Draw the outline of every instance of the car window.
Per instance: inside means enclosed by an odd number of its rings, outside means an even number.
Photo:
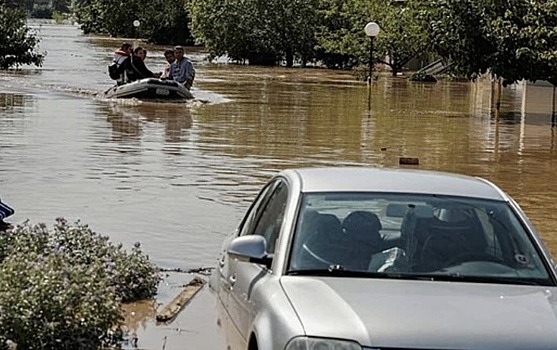
[[[288,197],[288,190],[286,185],[283,181],[279,181],[268,187],[269,190],[262,194],[262,199],[257,206],[253,208],[252,212],[241,234],[244,235],[259,235],[265,237],[267,244],[267,253],[274,253],[276,241],[278,237],[281,228]]]
[[[276,187],[268,201],[262,209],[261,214],[254,227],[252,234],[260,235],[266,238],[267,245],[267,253],[274,253],[275,245],[282,226],[287,201],[288,191],[286,185],[281,181]]]
[[[268,184],[262,189],[247,212],[239,227],[239,235],[244,235],[253,234],[255,224],[269,198],[273,192],[274,188],[278,185],[276,181]]]
[[[303,195],[290,255],[289,272],[299,273],[315,271],[348,271],[404,277],[429,276],[445,279],[473,282],[553,284],[541,251],[507,202],[434,195],[378,193],[310,193]]]

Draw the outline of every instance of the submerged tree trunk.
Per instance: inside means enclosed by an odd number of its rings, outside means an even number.
[[[496,105],[496,110],[499,111],[501,103],[502,93],[503,86],[502,85],[502,80],[503,79],[499,78],[497,80],[497,86]]]
[[[553,85],[553,108],[551,114],[551,125],[553,128],[557,127],[557,114],[555,114],[555,103],[556,105],[555,96],[555,90],[557,87],[556,85]]]
[[[293,66],[294,56],[292,50],[293,49],[287,49],[286,56],[286,65],[287,67],[291,67]]]
[[[273,54],[254,54],[249,57],[248,56],[249,65],[271,66],[272,66],[276,65],[277,61],[277,56]]]

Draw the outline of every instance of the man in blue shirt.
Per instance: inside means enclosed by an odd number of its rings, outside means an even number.
[[[184,56],[184,50],[182,46],[175,46],[174,51],[176,60],[171,64],[168,76],[168,79],[176,81],[182,84],[189,90],[192,86],[195,75],[195,69],[194,69],[191,61]]]

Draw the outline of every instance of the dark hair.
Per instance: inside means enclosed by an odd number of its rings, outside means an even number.
[[[174,51],[172,49],[168,49],[164,51],[164,56],[169,55],[167,54],[171,54],[174,55]]]
[[[138,53],[143,51],[143,48],[141,47],[137,47],[134,49],[134,53],[137,54],[138,54]]]
[[[121,50],[125,50],[124,51],[132,47],[132,45],[130,43],[126,42],[124,42],[121,46]]]

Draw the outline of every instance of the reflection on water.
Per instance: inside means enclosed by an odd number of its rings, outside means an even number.
[[[185,140],[186,134],[186,130],[192,128],[192,119],[190,109],[187,105],[183,104],[157,103],[140,103],[136,105],[122,105],[116,101],[112,101],[101,108],[101,113],[107,114],[107,120],[111,125],[113,132],[113,141],[139,140],[143,133],[144,124],[149,123],[159,123],[164,125],[165,142],[172,143],[179,143]]]
[[[15,94],[7,93],[0,93],[0,108],[5,109],[9,108],[11,109],[15,107],[24,107],[26,103],[29,103],[30,99],[28,98],[26,99],[24,95]]]

